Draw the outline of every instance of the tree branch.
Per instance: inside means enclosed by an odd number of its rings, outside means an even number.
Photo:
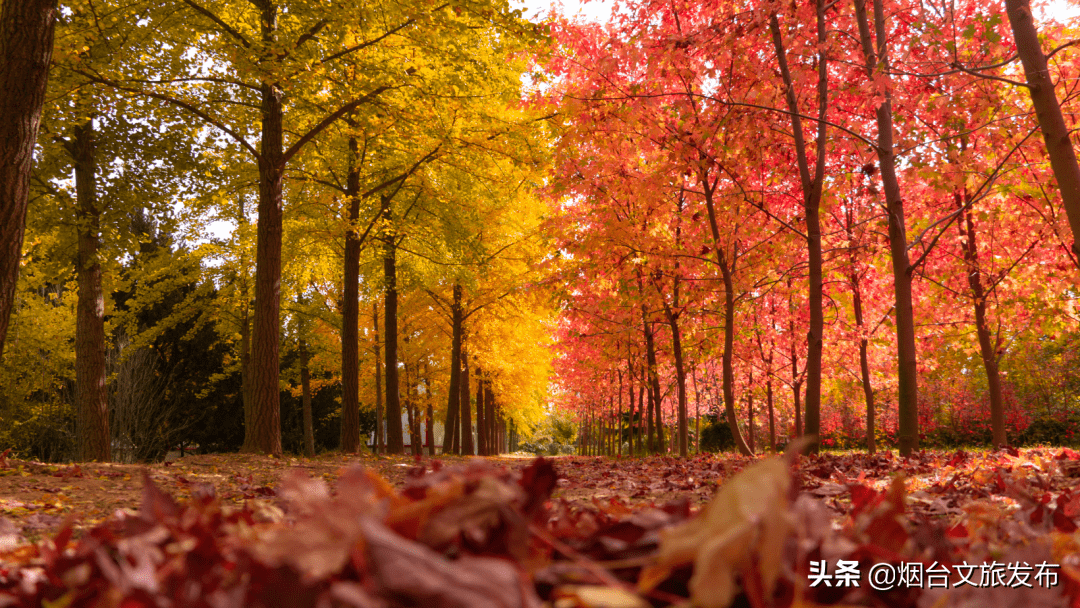
[[[222,28],[222,30],[240,42],[246,48],[251,48],[251,43],[241,34],[212,12],[205,8],[199,5],[193,0],[184,0],[182,1],[194,10],[205,16]]]

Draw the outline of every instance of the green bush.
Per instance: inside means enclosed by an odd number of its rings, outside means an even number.
[[[1080,442],[1080,415],[1072,414],[1057,418],[1041,417],[1034,420],[1024,431],[1014,438],[1010,438],[1010,443],[1017,446],[1027,446],[1043,444],[1057,446],[1074,446]]]
[[[736,446],[734,437],[726,420],[721,420],[705,426],[701,433],[701,450],[707,452],[729,451],[734,450]]]

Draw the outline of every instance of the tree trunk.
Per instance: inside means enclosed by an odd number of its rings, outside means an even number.
[[[754,439],[754,421],[753,368],[751,367],[748,373],[748,389],[746,392],[747,396],[748,416],[747,440],[748,448],[753,452],[755,448]]]
[[[810,453],[818,452],[820,429],[821,365],[823,342],[823,283],[820,205],[823,190],[826,148],[825,120],[827,115],[828,93],[827,58],[823,51],[825,44],[824,0],[816,0],[818,53],[816,59],[818,70],[817,94],[818,98],[818,112],[815,171],[812,177],[795,88],[788,66],[777,15],[773,13],[770,18],[770,27],[782,77],[793,131],[797,161],[803,194],[808,252],[810,326],[808,336],[808,347],[805,414],[806,432],[811,438]]]
[[[655,432],[655,444],[650,441],[652,453],[665,453],[665,442],[662,412],[662,400],[657,369],[657,361],[654,336],[651,324],[645,317],[644,304],[642,310],[643,321],[645,330],[648,388],[652,396],[651,403],[652,408],[653,432],[649,433],[651,438]]]
[[[302,334],[299,340],[300,372],[302,395],[302,408],[304,443],[305,455],[310,458],[315,456],[313,428],[312,399],[310,381],[310,354],[307,348],[307,343]]]
[[[1049,71],[1047,59],[1041,47],[1028,0],[1005,0],[1006,12],[1013,32],[1018,54],[1022,62],[1029,93],[1033,103],[1053,172],[1056,179],[1074,240],[1072,245],[1073,263],[1080,264],[1080,168],[1070,136],[1070,131],[1064,120]]]
[[[801,404],[801,391],[802,381],[798,372],[796,345],[796,337],[795,333],[794,320],[792,319],[789,323],[789,335],[791,340],[790,347],[791,375],[791,385],[793,396],[794,419],[795,439],[799,438],[803,436]]]
[[[711,233],[714,241],[714,246],[717,263],[720,268],[725,289],[725,342],[722,360],[724,400],[725,411],[733,438],[741,454],[746,455],[753,455],[740,432],[734,406],[734,378],[732,358],[733,354],[735,301],[733,272],[737,255],[733,255],[731,263],[727,260],[721,240],[712,195],[716,186],[715,182],[710,185],[707,174],[702,170],[701,177]]]
[[[688,409],[686,390],[686,380],[681,339],[681,333],[678,321],[678,316],[672,309],[665,304],[665,309],[672,334],[672,350],[675,361],[676,371],[678,405],[677,430],[679,456],[684,458],[688,456]],[[676,307],[678,304],[678,284],[677,279],[674,291],[674,300]]]
[[[617,427],[616,436],[617,446],[616,453],[620,458],[622,455],[622,446],[623,442],[622,438],[624,425],[623,424],[623,378],[621,369],[617,370],[618,376],[618,400]]]
[[[277,455],[281,454],[279,367],[280,295],[284,161],[283,142],[283,104],[284,92],[277,83],[264,82],[261,86],[262,133],[259,164],[259,199],[257,233],[255,299],[252,364],[252,426],[246,429],[245,445],[252,451]],[[276,44],[277,8],[272,2],[263,2],[262,7],[262,42],[271,48]],[[272,61],[269,54],[266,61]]]
[[[894,149],[888,52],[884,9],[882,0],[874,0],[874,17],[877,51],[871,38],[865,0],[854,0],[868,78],[875,78],[875,68],[879,68],[887,84],[882,91],[883,99],[876,109],[878,131],[877,150],[888,215],[888,228],[894,281],[897,347],[898,355],[898,439],[900,455],[908,457],[919,445],[918,402],[913,306],[911,284],[911,269],[908,255],[903,201],[895,166],[896,162]]]
[[[21,259],[31,171],[42,106],[46,94],[48,70],[51,59],[57,7],[57,0],[6,0],[0,7],[0,116],[4,116],[0,123],[0,354],[1,358],[16,292],[17,279]]]
[[[448,388],[448,403],[444,428],[443,454],[457,453],[457,447],[454,441],[454,437],[458,428],[458,421],[460,405],[460,367],[463,317],[462,308],[462,288],[460,284],[455,282],[453,286],[453,297],[451,306],[452,338],[450,369],[450,376]]]
[[[378,302],[376,298],[372,303],[374,352],[375,368],[375,408],[376,426],[374,442],[374,452],[377,454],[385,452],[383,406],[382,373],[382,366],[379,324]]]
[[[967,273],[967,277],[973,300],[977,335],[984,367],[987,377],[991,416],[992,436],[994,448],[1004,447],[1007,443],[997,350],[992,341],[991,334],[986,317],[987,308],[986,301],[988,295],[982,283],[981,271],[978,258],[979,254],[973,218],[966,203],[971,203],[965,191],[963,199],[959,193],[954,196],[961,213],[958,224],[962,240],[963,252]]]
[[[432,457],[436,456],[435,445],[434,423],[435,423],[433,406],[434,398],[433,387],[431,381],[429,365],[425,358],[424,367],[424,379],[427,405],[426,410],[426,442],[428,445],[428,454]]]
[[[862,307],[862,298],[858,272],[856,248],[852,246],[849,250],[850,266],[849,281],[852,289],[853,301],[853,307],[857,331],[859,332],[860,376],[866,408],[866,442],[868,454],[876,453],[876,410],[868,360],[868,337],[865,333],[865,324]],[[845,213],[845,226],[848,242],[854,243],[854,211],[849,207]]]
[[[75,166],[78,226],[78,253],[76,261],[78,280],[78,293],[75,348],[76,354],[76,430],[80,461],[111,461],[111,440],[109,427],[106,361],[105,357],[104,296],[102,288],[102,271],[98,251],[100,244],[99,236],[101,211],[98,206],[96,187],[96,166],[94,125],[92,119],[84,125],[75,127],[73,138],[64,142]]]
[[[628,398],[629,403],[628,408],[629,412],[629,455],[635,455],[635,450],[634,432],[636,427],[635,420],[633,366],[633,365],[628,343],[627,370]]]
[[[359,387],[359,262],[361,245],[357,229],[360,211],[360,170],[358,164],[358,144],[355,137],[349,137],[350,166],[346,184],[346,196],[348,200],[348,226],[345,237],[343,277],[342,328],[342,409],[340,433],[340,449],[346,453],[357,453],[360,447]]]
[[[485,431],[487,435],[487,442],[489,451],[489,455],[497,456],[501,453],[497,444],[496,437],[497,420],[500,416],[496,411],[496,405],[491,381],[489,378],[485,383],[485,404],[486,412],[485,416],[487,424]]]
[[[400,454],[404,453],[398,371],[398,333],[397,322],[398,296],[396,280],[396,236],[388,233],[384,246],[384,267],[385,289],[384,318],[385,351],[386,407],[387,454]],[[390,204],[388,197],[383,197],[383,206]]]
[[[771,372],[767,377],[766,388],[767,407],[768,411],[769,421],[770,450],[774,452],[776,451],[776,442],[775,423],[772,380]],[[771,357],[770,359],[770,366],[771,364]]]
[[[485,382],[482,370],[478,365],[476,374],[477,378],[476,405],[477,450],[478,455],[485,456],[490,455],[488,447],[488,429],[486,423],[486,405],[484,401],[484,390]]]
[[[473,433],[472,431],[470,383],[468,358],[467,343],[463,335],[461,355],[461,374],[460,383],[461,401],[459,405],[460,409],[461,431],[461,450],[464,455],[474,455]]]

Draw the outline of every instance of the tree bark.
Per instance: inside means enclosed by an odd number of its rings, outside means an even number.
[[[496,456],[500,454],[499,447],[496,440],[497,438],[497,421],[500,416],[497,412],[491,380],[489,378],[485,383],[485,404],[486,412],[485,416],[487,424],[486,432],[489,451],[489,455]]]
[[[93,120],[75,128],[72,138],[63,142],[75,165],[78,227],[78,253],[76,261],[79,289],[78,293],[75,348],[76,354],[76,432],[80,461],[111,461],[111,441],[109,425],[106,377],[104,311],[105,305],[102,287],[102,271],[99,256],[100,239],[99,235],[101,210],[98,206],[96,183],[96,146]]]
[[[794,86],[788,66],[777,15],[773,13],[770,18],[770,27],[783,81],[795,143],[797,164],[802,187],[808,251],[810,325],[808,338],[805,415],[805,431],[811,438],[810,453],[817,453],[819,446],[820,424],[821,368],[823,341],[823,271],[820,214],[820,205],[824,181],[826,146],[825,120],[827,115],[828,94],[827,58],[824,53],[825,36],[824,5],[823,0],[817,0],[818,80],[817,84],[818,110],[815,173],[811,176],[801,117]]]
[[[48,72],[52,54],[57,0],[6,0],[0,7],[0,114],[3,118],[0,122],[0,358],[2,354],[16,293],[17,278],[21,259],[29,190],[29,184],[42,107],[46,93]]]
[[[718,221],[712,196],[717,182],[709,183],[707,171],[701,170],[700,176],[703,187],[704,195],[717,263],[720,269],[725,289],[725,342],[722,360],[724,401],[725,411],[733,438],[741,454],[746,455],[753,455],[740,432],[734,406],[734,378],[732,358],[733,357],[735,301],[733,273],[736,255],[728,262],[719,233]]]
[[[484,391],[485,381],[481,369],[478,365],[477,370],[476,413],[477,441],[477,451],[478,455],[485,456],[489,456],[488,443],[488,429],[486,423],[486,405],[484,401]]]
[[[355,137],[349,138],[350,165],[346,183],[346,196],[348,200],[348,227],[345,234],[343,276],[342,329],[342,407],[340,434],[340,449],[346,453],[357,453],[360,447],[359,385],[359,262],[361,245],[357,228],[360,211],[360,170],[358,165],[359,147]]]
[[[1005,0],[1006,12],[1013,32],[1018,54],[1024,69],[1026,81],[1055,178],[1058,184],[1073,237],[1072,251],[1074,264],[1080,264],[1080,170],[1068,127],[1064,120],[1049,71],[1047,60],[1039,41],[1028,0]]]
[[[634,432],[636,427],[635,418],[633,368],[633,364],[628,342],[627,359],[627,371],[629,423],[629,455],[635,455],[635,450]]]
[[[467,342],[463,335],[461,353],[460,403],[461,437],[461,453],[465,455],[474,455],[474,448],[472,427],[470,395],[470,381]]]
[[[917,356],[915,343],[911,272],[908,254],[904,210],[899,181],[896,172],[890,87],[886,86],[881,94],[885,97],[876,109],[878,136],[876,150],[879,161],[888,217],[888,229],[893,268],[898,362],[898,439],[900,455],[907,456],[919,447],[918,398],[916,367]],[[881,77],[891,86],[884,7],[882,0],[874,0],[874,20],[877,45],[876,52],[870,32],[865,0],[854,0],[868,78],[874,78],[875,69],[881,69]]]
[[[678,321],[678,314],[665,303],[665,310],[672,335],[672,350],[675,361],[678,398],[678,425],[677,429],[679,455],[684,458],[688,456],[688,410],[686,390],[686,379],[681,339],[681,333]],[[674,300],[676,307],[678,304],[678,284],[677,279],[674,291]]]
[[[385,291],[384,314],[385,354],[387,454],[402,454],[404,450],[402,428],[398,365],[398,331],[397,322],[398,296],[396,276],[396,236],[392,233],[387,235],[384,245],[384,269]],[[389,206],[389,197],[383,197],[383,206]]]
[[[460,379],[462,328],[463,323],[462,300],[463,292],[461,284],[454,282],[451,309],[452,335],[450,374],[448,389],[448,403],[444,429],[443,453],[457,453],[457,446],[454,439],[457,434],[460,403]]]
[[[302,393],[302,408],[304,443],[305,455],[310,458],[315,456],[313,428],[312,399],[310,381],[310,354],[307,347],[307,343],[302,334],[299,340],[300,374]]]
[[[857,264],[856,248],[852,246],[849,250],[850,270],[848,279],[852,289],[853,307],[857,330],[859,334],[860,372],[860,377],[866,408],[866,442],[868,454],[876,453],[876,410],[868,360],[868,337],[865,333],[865,324],[862,306],[862,297]],[[854,242],[854,212],[849,206],[845,213],[845,228],[849,244]]]
[[[283,138],[283,89],[276,83],[264,82],[261,86],[262,133],[259,164],[259,197],[256,256],[255,302],[253,325],[252,382],[252,426],[246,429],[245,446],[251,451],[281,455],[279,367],[280,295],[284,161]],[[262,42],[270,48],[276,43],[278,24],[277,6],[272,2],[260,2]],[[273,61],[269,54],[265,60]]]
[[[428,445],[428,452],[429,456],[434,457],[436,453],[435,449],[434,418],[433,402],[434,398],[432,390],[432,385],[430,377],[430,372],[428,368],[428,364],[425,360],[424,369],[424,380],[425,384],[427,401],[426,416],[426,441]]]
[[[382,365],[379,324],[379,317],[378,302],[376,298],[372,303],[374,352],[375,368],[375,408],[376,426],[374,442],[374,452],[378,454],[385,451],[384,435],[385,424],[383,414]]]
[[[652,453],[665,453],[665,442],[662,412],[662,400],[657,369],[657,361],[654,336],[651,324],[646,318],[644,305],[642,305],[642,314],[645,331],[648,387],[652,396],[651,400],[652,412],[651,418],[653,422],[652,426],[651,439],[655,434],[655,444],[650,441]]]
[[[958,193],[954,197],[961,214],[958,225],[962,239],[963,256],[965,261],[967,278],[973,301],[976,325],[976,330],[985,372],[987,376],[991,416],[992,440],[995,448],[1004,447],[1007,443],[997,349],[993,342],[987,320],[987,309],[986,302],[988,295],[982,281],[977,240],[973,218],[968,205],[970,201],[966,190],[963,197]]]

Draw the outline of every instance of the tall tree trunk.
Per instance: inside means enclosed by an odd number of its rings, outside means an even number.
[[[470,383],[467,342],[463,334],[461,357],[461,377],[460,382],[461,400],[460,404],[461,434],[461,450],[464,455],[474,455],[473,435],[472,431]]]
[[[476,404],[477,451],[477,455],[488,456],[488,441],[486,419],[486,406],[484,402],[484,388],[485,382],[482,370],[478,365],[476,373],[477,379]]]
[[[776,442],[775,423],[772,380],[771,372],[767,377],[766,388],[766,394],[769,423],[770,450],[775,452],[776,448]],[[770,367],[771,365],[771,357],[770,359]]]
[[[432,457],[436,456],[434,426],[435,422],[433,406],[434,397],[430,374],[427,361],[425,359],[424,368],[424,380],[425,384],[427,401],[426,416],[426,442],[428,445],[428,454]]]
[[[501,417],[496,408],[494,394],[492,388],[492,383],[490,377],[485,383],[485,407],[486,411],[485,415],[486,423],[485,433],[487,434],[487,442],[489,455],[496,456],[500,454],[496,439],[497,418]]]
[[[645,315],[645,309],[642,305],[642,314],[645,332],[648,386],[652,396],[651,400],[652,412],[651,420],[653,420],[651,438],[655,433],[655,443],[650,442],[653,453],[665,453],[665,442],[662,412],[662,400],[657,369],[657,361],[654,336],[651,323],[647,319]]]
[[[648,380],[647,373],[643,368],[643,388],[645,389],[647,398],[646,415],[647,454],[656,454],[657,450],[655,436],[654,415],[655,409],[655,397]]]
[[[978,258],[979,254],[973,217],[969,209],[969,194],[965,191],[963,197],[957,192],[955,199],[961,214],[958,224],[962,240],[963,252],[967,273],[967,277],[973,300],[977,336],[988,384],[991,415],[992,438],[994,447],[999,448],[1007,445],[1007,440],[1004,419],[1004,411],[996,345],[992,342],[991,333],[986,316],[987,309],[986,302],[988,295],[982,283],[981,271]]]
[[[457,453],[457,446],[454,440],[459,424],[458,420],[460,407],[460,372],[463,317],[462,304],[463,291],[461,285],[455,281],[453,291],[451,309],[452,337],[451,351],[450,374],[448,389],[448,403],[444,429],[443,454]]]
[[[877,150],[888,215],[888,230],[893,269],[898,361],[898,439],[900,455],[908,456],[919,446],[918,395],[916,368],[916,355],[910,261],[908,257],[904,209],[899,182],[896,172],[896,161],[893,143],[893,127],[891,107],[891,82],[883,0],[874,0],[874,20],[877,45],[876,52],[870,32],[865,0],[854,0],[868,78],[875,78],[875,69],[880,69],[878,76],[887,82],[882,90],[883,100],[877,105],[876,114],[878,130]]]
[[[310,381],[310,354],[307,347],[307,343],[302,334],[299,340],[300,374],[302,393],[302,408],[304,443],[305,456],[314,457],[315,453],[313,430],[312,399]]]
[[[1053,172],[1056,179],[1074,240],[1072,246],[1073,264],[1080,264],[1080,170],[1068,127],[1065,123],[1050,75],[1046,56],[1042,51],[1029,2],[1025,0],[1005,0],[1006,12],[1013,32],[1018,54],[1023,66],[1029,93],[1033,103]]]
[[[727,259],[719,232],[718,221],[712,196],[719,180],[709,181],[707,171],[701,170],[700,177],[703,187],[710,228],[714,243],[715,253],[725,288],[725,342],[722,360],[724,401],[725,411],[733,438],[741,454],[746,455],[753,455],[740,432],[734,405],[734,378],[732,356],[733,358],[735,301],[734,286],[734,266],[737,259],[737,251],[733,253],[730,263]]]
[[[78,253],[76,261],[79,288],[77,307],[75,348],[76,352],[76,431],[80,460],[107,462],[111,459],[111,440],[109,426],[106,378],[104,312],[104,296],[102,288],[102,271],[98,251],[100,244],[99,236],[101,211],[98,207],[96,187],[96,164],[94,128],[92,118],[84,125],[75,127],[73,137],[64,143],[75,165],[78,226]]]
[[[57,0],[6,0],[0,7],[0,114],[3,118],[0,122],[0,358],[2,354],[16,292],[17,278],[21,259],[31,171],[41,112],[47,88],[47,77],[52,54],[54,30],[57,13]]]
[[[697,381],[697,370],[695,366],[692,372],[692,377],[695,393],[695,453],[700,454],[701,448],[700,449],[701,432],[700,425],[701,411],[700,413],[701,395]]]
[[[633,364],[628,341],[627,360],[627,375],[629,410],[629,455],[635,455],[635,444],[634,437],[636,425],[635,422],[634,389],[633,370]]]
[[[357,228],[360,212],[360,169],[358,163],[359,149],[356,137],[349,137],[350,165],[346,183],[346,196],[348,200],[348,227],[345,234],[343,278],[342,329],[342,410],[340,432],[340,449],[346,453],[356,453],[360,446],[359,384],[359,262],[361,245]]]
[[[665,303],[665,310],[672,335],[672,348],[676,369],[678,408],[677,432],[679,456],[684,458],[688,456],[688,409],[686,390],[686,378],[681,340],[681,333],[678,321],[678,314]],[[674,291],[674,303],[678,307],[678,281],[676,280]]]
[[[397,321],[398,297],[396,275],[396,236],[388,233],[384,246],[384,267],[385,289],[384,318],[385,352],[387,454],[400,454],[404,453],[402,428],[398,365],[398,332]],[[389,199],[384,196],[384,205],[389,205]]]
[[[751,366],[748,373],[748,389],[746,392],[747,396],[748,414],[747,442],[750,450],[754,451],[755,447],[754,442],[754,420],[753,369]]]
[[[245,431],[252,436],[244,442],[253,451],[277,455],[281,453],[279,367],[280,295],[284,161],[283,138],[283,107],[284,91],[277,83],[265,82],[261,86],[262,133],[259,163],[259,199],[257,233],[255,294],[252,365],[252,393],[253,405],[252,426]],[[277,6],[267,0],[258,3],[262,10],[261,27],[263,43],[270,49],[276,44],[278,24]],[[266,61],[273,61],[268,54]]]
[[[866,408],[866,442],[868,454],[876,453],[876,410],[868,360],[868,343],[862,306],[862,297],[857,262],[856,248],[852,246],[849,250],[850,269],[849,276],[849,282],[852,289],[853,307],[857,330],[859,334],[860,376]],[[845,229],[847,237],[849,243],[854,243],[854,212],[849,206],[845,212]]]
[[[620,458],[622,455],[622,450],[623,440],[622,438],[624,425],[623,424],[623,378],[621,370],[620,368],[618,371],[618,401],[617,428],[616,437],[617,443],[617,454]]]
[[[250,261],[246,259],[242,251],[240,260],[241,266],[239,277],[240,281],[241,312],[240,317],[240,337],[241,394],[244,418],[245,439],[241,448],[242,452],[254,452],[254,447],[247,442],[253,440],[253,434],[245,432],[254,424],[254,408],[252,394],[251,324],[250,273],[249,269]],[[244,226],[248,224],[244,198],[240,195],[238,203],[238,211],[237,220],[238,226]]]
[[[827,116],[828,94],[827,58],[823,51],[826,37],[824,0],[816,0],[818,53],[816,59],[818,70],[817,94],[818,98],[818,110],[815,173],[811,176],[801,117],[794,84],[789,70],[777,16],[774,12],[770,18],[770,27],[782,77],[793,131],[797,162],[803,194],[808,252],[810,326],[808,336],[808,345],[805,416],[806,432],[811,438],[810,453],[817,453],[819,445],[820,423],[821,366],[823,342],[823,271],[820,214],[820,203],[823,191],[826,147],[825,121]]]
[[[380,338],[378,301],[376,297],[372,304],[374,353],[375,367],[375,409],[376,425],[374,445],[374,451],[376,454],[385,452],[384,433],[385,424],[383,414],[382,366]]]

